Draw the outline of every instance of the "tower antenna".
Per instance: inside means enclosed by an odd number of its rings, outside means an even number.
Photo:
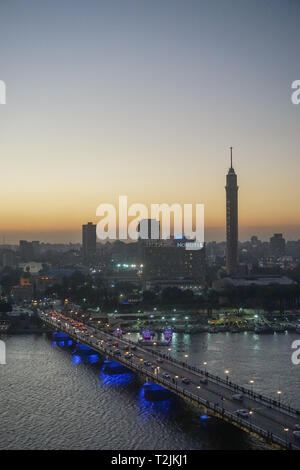
[[[229,168],[233,168],[232,165],[232,153],[233,147],[230,147],[230,151],[231,155],[230,154],[231,162],[231,167]]]

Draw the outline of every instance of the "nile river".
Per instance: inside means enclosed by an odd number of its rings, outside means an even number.
[[[7,365],[0,365],[0,414],[1,420],[0,449],[112,449],[116,450],[133,449],[174,449],[178,450],[197,449],[249,449],[262,448],[263,444],[228,424],[202,415],[200,410],[194,408],[177,398],[168,402],[154,403],[147,402],[143,396],[142,382],[134,373],[107,376],[101,372],[102,360],[96,354],[88,357],[74,352],[74,347],[45,335],[6,337]],[[300,336],[295,334],[255,335],[251,333],[217,333],[219,334],[174,335],[171,354],[194,365],[200,365],[207,361],[207,370],[222,376],[228,368],[230,379],[248,387],[250,380],[254,380],[254,389],[276,397],[277,390],[282,390],[281,399],[300,409],[300,365],[296,366],[291,363],[291,343]]]

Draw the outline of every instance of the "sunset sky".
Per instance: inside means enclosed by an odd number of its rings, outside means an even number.
[[[205,203],[206,240],[225,240],[225,178],[229,165],[229,147],[233,146],[234,166],[238,175],[240,236],[241,241],[254,234],[266,239],[278,230],[290,239],[300,239],[300,157],[300,107],[291,103],[291,83],[300,78],[300,2],[296,0],[54,0],[0,0],[0,78],[7,84],[7,105],[0,105],[1,204],[0,209],[0,242],[16,243],[20,238],[48,241],[80,241],[80,226],[88,221],[97,222],[96,209],[100,203],[117,203],[118,195],[127,195],[130,203]]]

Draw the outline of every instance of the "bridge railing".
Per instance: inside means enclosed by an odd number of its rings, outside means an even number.
[[[163,359],[165,359],[200,375],[210,379],[216,383],[221,384],[235,392],[240,392],[247,395],[252,398],[264,404],[268,404],[270,408],[277,409],[283,411],[292,416],[300,417],[300,410],[293,407],[281,401],[276,400],[262,394],[255,392],[251,389],[237,384],[227,379],[222,378],[205,370],[190,365],[183,361],[173,358],[169,355],[155,350],[152,348],[148,350],[153,354]],[[140,347],[136,342],[129,339],[122,338],[122,340],[130,344],[136,345]],[[112,338],[116,339],[114,336],[102,330],[97,330]],[[87,323],[91,326],[97,331],[94,324],[92,324],[88,321]]]
[[[196,395],[177,384],[175,384],[165,379],[154,374],[144,367],[134,365],[134,368],[138,371],[142,372],[146,377],[150,377],[161,384],[165,385],[167,388],[179,393],[191,399],[201,405],[213,411],[218,413],[221,417],[226,417],[229,421],[234,422],[254,433],[258,434],[271,442],[276,443],[282,447],[292,449],[297,448],[293,443],[289,442],[270,432],[258,426],[251,421],[246,420],[234,413],[227,411],[223,408],[217,404],[210,401],[202,398],[198,395]]]
[[[180,361],[168,355],[155,350],[151,349],[151,353],[163,359],[165,359],[186,369],[195,372],[200,375],[210,379],[216,383],[220,383],[231,389],[235,392],[240,392],[247,395],[252,398],[258,401],[269,404],[271,408],[277,408],[286,412],[294,416],[295,415],[300,417],[300,410],[293,407],[284,403],[266,396],[258,393],[246,387],[241,386],[229,380],[225,379],[199,368],[190,365],[183,361]],[[128,342],[132,344],[137,344],[129,339]]]

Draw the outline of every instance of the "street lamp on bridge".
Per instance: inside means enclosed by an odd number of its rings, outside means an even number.
[[[282,391],[281,390],[277,390],[277,392],[279,404],[281,403],[281,397]]]
[[[289,428],[285,427],[284,430],[286,437],[286,447],[288,447],[288,436]]]

